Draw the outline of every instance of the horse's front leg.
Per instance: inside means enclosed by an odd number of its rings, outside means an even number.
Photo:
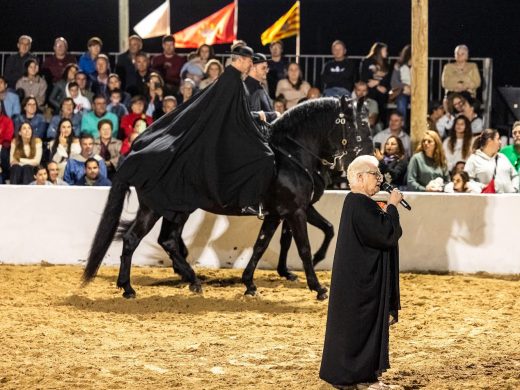
[[[135,298],[136,294],[130,283],[130,275],[132,258],[133,254],[144,236],[151,230],[160,217],[148,208],[140,206],[135,219],[132,223],[127,231],[122,235],[123,244],[123,248],[119,273],[117,281],[117,287],[124,289],[123,297],[128,298]]]
[[[325,236],[323,241],[318,251],[314,254],[313,263],[314,267],[321,261],[325,258],[327,250],[331,241],[334,236],[334,228],[332,224],[327,220],[311,205],[307,211],[307,217],[308,223],[316,227],[322,231]]]
[[[290,272],[287,267],[287,257],[288,253],[292,240],[292,233],[287,221],[283,220],[282,229],[280,240],[280,252],[277,270],[278,274],[282,277],[284,277],[288,280],[293,281],[297,280],[296,274]]]
[[[317,291],[317,300],[322,300],[326,299],[328,290],[320,284],[313,267],[311,250],[307,230],[307,218],[306,213],[303,209],[299,209],[294,213],[287,216],[287,220],[291,228],[298,250],[300,256],[302,260],[306,276],[308,287],[313,291]]]
[[[242,274],[242,281],[246,287],[245,295],[255,296],[257,289],[253,281],[254,272],[260,259],[267,248],[274,233],[280,222],[280,217],[267,215],[265,218],[254,246],[253,254]]]

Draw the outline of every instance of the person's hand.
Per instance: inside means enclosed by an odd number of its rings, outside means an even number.
[[[278,117],[279,119],[282,115],[280,112],[276,111],[275,111],[277,119]]]
[[[403,196],[401,192],[396,188],[394,188],[390,194],[387,203],[390,204],[391,204],[397,207],[397,206],[399,203],[403,198]]]
[[[379,161],[383,160],[384,156],[380,149],[376,149],[378,148],[374,149],[374,155],[378,160]]]
[[[372,88],[380,84],[379,80],[370,79],[367,84],[369,88]]]
[[[67,144],[67,137],[65,136],[61,133],[60,132],[59,139],[59,144],[62,145],[66,146]]]
[[[258,111],[259,119],[264,122],[268,122],[267,121],[266,115],[264,111]]]
[[[162,88],[160,87],[155,90],[155,91],[157,95],[160,99],[161,101],[162,99],[160,98],[162,98],[164,93]]]
[[[377,90],[383,94],[385,94],[387,92],[387,88],[381,85],[378,85],[377,88]]]
[[[387,73],[383,71],[379,70],[374,73],[374,76],[381,78],[385,77]]]
[[[411,95],[411,86],[409,85],[405,85],[403,88],[403,94],[407,95]]]
[[[19,165],[19,161],[15,160],[12,160],[10,164],[11,166],[18,165]]]

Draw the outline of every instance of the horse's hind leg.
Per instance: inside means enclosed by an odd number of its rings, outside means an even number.
[[[138,210],[135,220],[131,224],[126,232],[122,235],[123,245],[119,274],[116,285],[124,290],[123,297],[128,298],[135,298],[136,294],[135,290],[131,287],[130,280],[130,274],[132,258],[134,252],[143,238],[153,227],[160,217],[160,216],[141,204]]]
[[[310,243],[308,238],[306,213],[300,209],[295,212],[294,214],[287,216],[287,220],[292,230],[299,254],[302,260],[307,280],[308,287],[313,291],[317,291],[317,297],[319,300],[323,300],[327,298],[327,289],[320,284],[313,267],[312,262]]]
[[[318,211],[311,205],[307,211],[307,219],[308,223],[314,226],[323,231],[325,236],[323,241],[318,251],[314,254],[313,261],[313,266],[315,266],[321,261],[325,258],[327,250],[331,241],[334,236],[334,229],[333,225],[320,214],[319,215]]]
[[[242,275],[242,281],[246,286],[246,290],[245,295],[255,295],[256,291],[256,287],[253,281],[254,272],[260,259],[267,248],[274,233],[281,220],[277,217],[267,215],[264,220],[257,239],[254,245],[253,253]]]
[[[297,276],[289,271],[287,267],[287,257],[290,246],[293,238],[291,230],[287,222],[288,221],[283,220],[280,242],[280,252],[277,270],[279,276],[284,277],[288,280],[293,281],[297,280]]]
[[[190,290],[198,293],[202,292],[201,284],[190,264],[188,263],[184,254],[187,254],[187,250],[181,237],[184,226],[189,216],[189,213],[182,213],[175,213],[171,221],[169,220],[163,219],[161,230],[158,241],[160,245],[169,255],[172,261],[174,272],[179,274],[183,281],[190,283]]]

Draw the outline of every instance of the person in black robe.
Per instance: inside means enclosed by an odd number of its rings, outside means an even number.
[[[356,158],[348,167],[347,174],[352,191],[346,196],[342,211],[335,255],[333,264],[325,339],[320,372],[320,378],[340,389],[354,389],[358,388],[385,389],[385,385],[378,381],[378,377],[389,368],[389,334],[390,316],[393,322],[397,322],[400,307],[399,290],[398,241],[402,233],[397,206],[403,195],[396,189],[390,194],[385,212],[371,197],[378,192],[383,177],[378,169],[378,161],[374,156],[365,155]]]
[[[255,53],[253,60],[253,65],[248,75],[245,80],[245,84],[249,94],[248,99],[252,112],[253,117],[257,120],[257,124],[264,130],[264,134],[269,132],[265,128],[265,123],[270,123],[279,117],[281,115],[276,111],[275,111],[271,101],[264,87],[263,83],[266,83],[266,78],[268,70],[267,59],[265,55],[260,53]]]
[[[119,180],[137,187],[141,202],[167,219],[171,218],[175,211],[193,211],[198,208],[225,214],[228,209],[231,215],[238,209],[259,205],[274,175],[274,155],[254,121],[247,100],[247,95],[242,76],[247,74],[252,64],[253,50],[245,45],[231,53],[232,63],[211,86],[196,94],[189,100],[154,123],[134,141],[131,151],[118,172]]]

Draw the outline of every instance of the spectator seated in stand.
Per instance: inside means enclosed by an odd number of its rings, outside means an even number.
[[[462,113],[465,117],[467,117],[471,125],[471,130],[474,135],[478,135],[482,132],[483,128],[483,121],[481,117],[477,113],[481,103],[474,99],[472,103],[466,100],[463,104]]]
[[[283,95],[279,95],[278,97],[273,100],[273,106],[274,110],[282,114],[287,110],[286,101]]]
[[[268,92],[269,96],[273,99],[275,98],[276,88],[278,81],[286,77],[289,61],[283,54],[283,41],[279,40],[275,40],[269,44],[269,48],[271,56],[268,60],[268,67],[267,80]]]
[[[356,72],[355,67],[351,60],[346,58],[347,49],[343,41],[339,40],[335,40],[331,46],[331,51],[334,58],[325,64],[322,72],[321,79],[323,86],[323,92],[324,96],[341,96],[346,95],[350,97],[352,91],[356,80]]]
[[[200,83],[204,76],[204,70],[207,62],[215,57],[214,52],[212,46],[206,44],[202,44],[197,50],[194,55],[189,58],[188,62],[185,63],[181,69],[180,73],[181,79],[189,78],[194,81],[197,88],[198,88]]]
[[[276,89],[276,97],[282,95],[286,101],[286,107],[288,109],[296,105],[300,99],[305,98],[311,87],[309,83],[303,79],[300,67],[297,63],[293,62],[288,65],[287,78],[281,79],[278,83]]]
[[[76,185],[81,186],[111,186],[111,181],[102,175],[100,171],[100,165],[99,161],[92,157],[85,160],[85,175],[81,178],[79,180]]]
[[[18,49],[17,53],[7,57],[5,64],[4,71],[5,82],[6,82],[8,87],[14,89],[17,81],[22,77],[25,71],[25,64],[29,59],[33,59],[36,57],[30,52],[32,43],[32,38],[27,35],[21,35],[18,39],[17,45]]]
[[[107,177],[111,180],[116,171],[118,165],[121,152],[122,142],[119,140],[112,137],[113,130],[113,126],[110,120],[105,119],[98,122],[98,129],[100,136],[99,138],[95,140],[94,147],[94,153],[102,157],[107,168]]]
[[[167,113],[171,112],[177,108],[177,99],[173,96],[170,95],[165,97],[164,96],[162,108],[163,114],[169,114]]]
[[[408,159],[411,155],[411,143],[409,135],[404,131],[403,126],[404,125],[402,115],[397,112],[393,112],[389,118],[389,127],[376,134],[373,138],[374,147],[377,144],[384,145],[389,137],[393,135],[400,138],[403,144],[405,152],[405,155]]]
[[[137,95],[131,99],[130,113],[123,117],[121,123],[121,133],[125,136],[122,138],[126,138],[132,133],[135,120],[139,118],[144,119],[149,127],[153,121],[152,117],[145,114],[145,107],[146,101],[143,96]]]
[[[109,58],[104,54],[99,54],[95,61],[96,71],[90,75],[90,87],[94,95],[103,95],[108,101],[108,79],[111,72],[110,67]]]
[[[110,102],[107,106],[107,111],[112,113],[117,116],[118,120],[121,121],[122,117],[128,114],[128,110],[122,102],[123,91],[119,89],[114,89],[109,92],[110,94],[109,98]]]
[[[473,137],[469,120],[465,116],[461,115],[455,119],[453,127],[449,132],[449,136],[443,141],[443,147],[447,162],[448,169],[451,171],[456,163],[460,161],[466,161],[472,153]]]
[[[88,133],[82,133],[80,140],[80,144],[81,150],[80,154],[71,156],[68,161],[65,170],[63,178],[69,185],[76,185],[85,174],[85,164],[86,160],[92,157],[96,159],[99,163],[99,168],[102,176],[107,177],[107,171],[106,166],[102,157],[94,153],[94,139],[92,135]]]
[[[362,81],[355,82],[354,91],[351,98],[355,99],[358,103],[358,108],[360,103],[361,104],[366,107],[366,111],[368,115],[368,119],[372,135],[373,136],[382,130],[382,126],[379,120],[379,110],[378,105],[376,101],[368,97],[368,86],[366,82]]]
[[[33,171],[34,173],[33,175],[34,181],[33,181],[28,184],[33,185],[52,185],[52,184],[48,179],[48,174],[47,170],[44,166],[40,165],[34,167]]]
[[[362,61],[360,69],[360,79],[368,84],[368,96],[377,102],[380,114],[380,118],[384,123],[387,117],[386,112],[386,106],[388,99],[388,94],[390,86],[390,69],[388,63],[388,48],[385,43],[377,42],[372,45],[372,46],[368,54]]]
[[[0,100],[4,105],[4,113],[12,119],[17,115],[21,114],[20,100],[18,94],[15,93],[8,90],[8,86],[6,78],[0,75]]]
[[[146,109],[145,114],[156,119],[161,116],[164,93],[164,81],[159,73],[155,72],[151,72],[147,84],[147,93],[145,101],[146,105]]]
[[[66,89],[66,96],[73,99],[74,105],[74,113],[82,115],[92,110],[92,106],[90,101],[87,97],[83,95],[80,88],[76,81],[67,84]]]
[[[47,88],[47,83],[43,77],[39,75],[39,66],[37,60],[30,58],[25,64],[25,71],[23,77],[18,80],[16,84],[16,91],[22,90],[24,97],[32,96],[36,99],[39,109],[43,110],[45,105],[45,101]]]
[[[125,107],[128,111],[128,109],[130,105],[131,95],[127,92],[122,89],[122,84],[119,75],[115,73],[111,73],[108,78],[108,82],[107,86],[109,99],[110,101],[110,93],[114,90],[120,90],[121,92],[121,102]]]
[[[451,175],[451,182],[447,183],[444,188],[444,192],[449,193],[481,193],[481,188],[475,182],[471,181],[467,172],[462,171],[460,172],[453,172]]]
[[[10,184],[29,184],[33,179],[34,172],[33,169],[41,163],[42,153],[42,143],[41,139],[35,136],[32,128],[30,122],[23,122],[20,127],[18,135],[13,139],[10,150]]]
[[[75,81],[75,76],[79,68],[76,64],[67,64],[64,70],[63,77],[58,81],[54,85],[52,89],[51,93],[49,97],[49,103],[53,109],[54,113],[58,113],[60,109],[61,104],[64,98],[67,97],[67,85],[70,83]]]
[[[65,38],[61,37],[55,38],[54,45],[53,49],[55,54],[51,56],[46,56],[45,60],[42,67],[42,72],[46,79],[48,83],[55,83],[61,79],[65,68],[67,64],[72,63],[76,63],[76,57],[68,53],[68,44]]]
[[[441,102],[437,101],[431,101],[429,104],[427,122],[428,130],[435,131],[440,135],[442,139],[445,134],[441,135],[437,127],[437,123],[445,114],[445,110],[444,106]]]
[[[442,192],[445,184],[449,182],[449,177],[446,160],[439,135],[435,132],[427,130],[424,134],[418,147],[415,153],[410,160],[408,167],[408,177],[407,182],[408,186],[408,190],[413,191]]]
[[[79,59],[79,69],[89,76],[93,74],[96,70],[95,60],[100,53],[102,48],[103,43],[101,39],[97,37],[91,37],[87,43],[87,50]]]
[[[183,81],[180,88],[180,99],[183,103],[187,101],[197,92],[197,88],[195,83],[192,79],[188,78],[187,78],[183,80]]]
[[[379,160],[379,169],[384,178],[383,180],[393,186],[403,189],[406,187],[406,177],[408,162],[406,158],[403,144],[400,138],[395,136],[389,136],[381,150],[376,147],[374,151],[374,156]]]
[[[396,110],[402,114],[404,123],[407,124],[408,106],[410,102],[411,90],[411,45],[406,45],[401,51],[399,57],[394,66],[391,78],[391,90],[389,94],[389,98],[394,101],[397,107]]]
[[[138,135],[145,131],[148,126],[147,120],[141,117],[137,117],[139,118],[136,118],[133,124],[132,131],[129,135],[129,136],[124,139],[121,149],[121,154],[126,156],[129,153],[131,145],[130,139],[133,133]]]
[[[5,109],[3,101],[0,101],[0,184],[4,182],[8,179],[9,163],[10,149],[14,134],[14,125],[12,120],[4,112]]]
[[[49,182],[53,185],[59,185],[66,186],[69,184],[59,177],[61,176],[59,167],[57,163],[53,161],[50,161],[47,165],[48,178]]]
[[[81,71],[76,72],[75,81],[76,82],[79,88],[80,95],[85,97],[88,101],[90,106],[93,101],[94,95],[92,91],[90,89],[88,76],[83,72]],[[91,110],[89,108],[87,111]],[[68,88],[67,91],[69,90]]]
[[[508,145],[502,148],[499,152],[507,157],[518,173],[520,170],[520,121],[518,121],[513,124],[512,131],[513,143],[512,145]]]
[[[437,120],[436,125],[439,134],[442,139],[446,138],[448,132],[453,126],[454,121],[455,117],[463,114],[463,109],[466,102],[466,99],[461,95],[457,93],[453,93],[448,97],[443,99],[443,105],[445,110],[445,114],[441,118]]]
[[[128,90],[128,86],[134,86],[137,80],[136,77],[137,77],[134,64],[136,60],[136,56],[142,49],[143,44],[141,38],[137,35],[131,35],[128,39],[128,50],[118,55],[116,59],[116,72],[120,77],[122,85],[121,89]]]
[[[44,116],[38,112],[38,105],[36,99],[30,96],[25,98],[22,102],[22,114],[18,115],[13,119],[15,128],[15,135],[17,135],[21,124],[25,122],[29,122],[34,133],[34,136],[40,139],[40,140],[45,139],[48,124],[45,120]]]
[[[178,55],[175,50],[175,39],[173,35],[165,35],[162,39],[162,44],[163,52],[160,54],[152,58],[151,65],[152,69],[161,75],[165,82],[165,87],[168,93],[177,93],[179,89],[181,80],[180,73],[182,68],[186,61],[184,57]]]
[[[468,174],[471,180],[477,181],[482,191],[494,179],[494,187],[491,192],[502,193],[514,193],[519,191],[519,177],[518,173],[507,157],[499,152],[500,148],[500,135],[496,129],[485,129],[477,140],[479,148],[468,158],[464,169]],[[490,191],[486,188],[486,192]]]
[[[102,95],[98,95],[94,98],[93,111],[84,114],[82,119],[81,126],[81,131],[90,134],[94,138],[99,138],[98,125],[99,121],[103,119],[108,119],[112,121],[113,125],[113,136],[117,137],[119,129],[119,121],[116,115],[112,113],[107,111],[107,107],[106,98]]]
[[[73,132],[76,137],[78,137],[80,133],[81,127],[81,114],[77,113],[74,113],[75,109],[75,104],[72,98],[67,97],[62,100],[59,114],[52,117],[49,123],[46,133],[46,139],[54,139],[56,136],[60,121],[63,119],[67,119],[71,120],[73,128]]]
[[[55,135],[55,138],[49,143],[50,157],[51,161],[57,162],[60,172],[60,179],[62,178],[68,161],[72,156],[81,153],[81,148],[78,140],[72,130],[73,125],[71,120],[67,118],[63,118],[59,123],[58,130]]]
[[[200,82],[199,87],[201,89],[205,89],[210,85],[223,73],[224,69],[223,65],[221,64],[219,60],[215,59],[210,59],[207,63],[204,70],[204,79]]]
[[[441,79],[442,86],[446,91],[447,95],[454,92],[460,94],[467,100],[471,101],[476,98],[477,89],[481,86],[481,80],[478,68],[476,64],[472,62],[468,62],[469,54],[469,48],[465,45],[459,45],[454,49],[455,62],[446,64],[443,69]]]

